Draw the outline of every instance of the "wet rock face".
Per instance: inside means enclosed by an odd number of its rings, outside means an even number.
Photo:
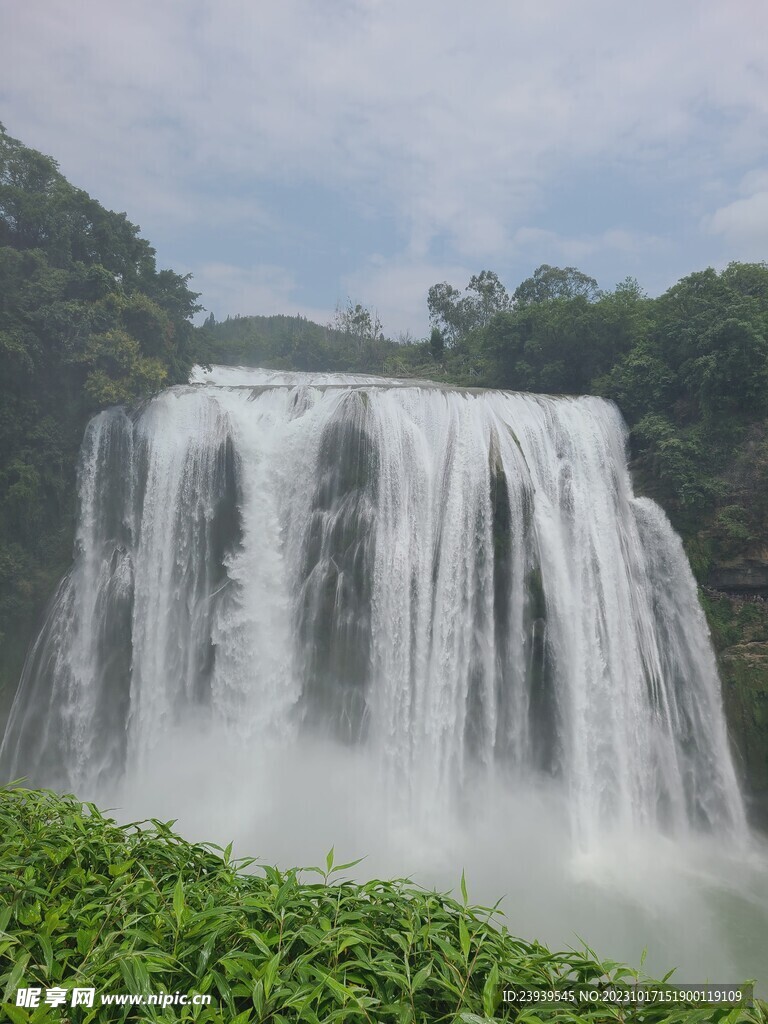
[[[716,649],[729,737],[742,787],[747,799],[749,814],[754,824],[768,830],[768,599],[758,591],[749,591],[741,585],[738,591],[703,589],[702,599],[707,615],[712,641]]]
[[[746,790],[748,806],[754,824],[768,830],[768,642],[751,642],[736,645],[725,650],[719,658],[725,710],[737,768],[740,772]]]
[[[727,593],[740,594],[758,594],[762,596],[768,596],[768,559],[745,558],[737,561],[716,564],[711,570],[707,583],[713,589]]]

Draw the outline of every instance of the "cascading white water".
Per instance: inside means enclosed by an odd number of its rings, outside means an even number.
[[[77,560],[61,586],[27,664],[0,751],[2,773],[96,797],[159,787],[161,777],[186,765],[174,782],[214,808],[220,796],[206,797],[194,764],[226,765],[226,785],[239,788],[238,814],[250,804],[262,807],[260,820],[292,813],[268,794],[312,789],[326,761],[310,759],[316,744],[349,760],[340,773],[360,772],[358,787],[340,796],[329,773],[327,799],[353,803],[358,822],[372,801],[383,829],[476,819],[479,794],[527,794],[534,817],[557,800],[555,841],[583,854],[606,848],[609,836],[664,835],[682,843],[707,832],[735,850],[748,834],[728,745],[714,657],[683,548],[658,506],[633,495],[625,458],[625,428],[615,407],[601,400],[451,390],[364,377],[303,375],[221,368],[190,386],[171,389],[131,414],[114,408],[91,421],[82,446]],[[161,757],[191,736],[195,753]],[[296,764],[311,765],[301,782],[285,782]]]

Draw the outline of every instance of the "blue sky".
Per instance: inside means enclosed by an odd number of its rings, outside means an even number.
[[[10,134],[55,157],[66,175],[109,207],[125,211],[157,249],[159,265],[193,274],[193,285],[214,315],[300,312],[323,323],[346,298],[377,308],[387,333],[426,333],[426,289],[439,280],[463,289],[472,273],[494,269],[511,290],[541,263],[578,266],[607,288],[631,274],[653,295],[696,268],[768,258],[768,5],[762,0],[578,0],[410,0],[132,0],[43,0],[29,5],[8,0],[0,6],[0,117]]]

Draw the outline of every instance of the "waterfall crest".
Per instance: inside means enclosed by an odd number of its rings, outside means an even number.
[[[437,805],[459,804],[488,781],[507,787],[544,777],[563,793],[572,836],[587,838],[608,827],[745,835],[744,812],[728,747],[714,657],[686,555],[662,511],[648,499],[634,497],[626,464],[626,429],[614,405],[598,399],[452,390],[363,377],[289,374],[223,368],[194,384],[168,390],[133,413],[111,409],[92,419],[84,437],[79,473],[80,509],[74,566],[61,584],[26,665],[0,752],[3,775],[85,793],[136,772],[169,732],[191,721],[215,723],[233,747],[300,743],[317,735],[363,749],[393,806],[421,815]]]

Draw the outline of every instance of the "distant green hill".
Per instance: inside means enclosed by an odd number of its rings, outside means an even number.
[[[273,315],[269,316],[238,316],[216,323],[211,316],[196,332],[196,353],[200,362],[233,365],[261,366],[272,369],[333,372],[355,371],[376,374],[429,376],[436,368],[425,343],[401,344],[386,338],[379,332],[349,322],[346,330],[320,325],[300,316]]]

